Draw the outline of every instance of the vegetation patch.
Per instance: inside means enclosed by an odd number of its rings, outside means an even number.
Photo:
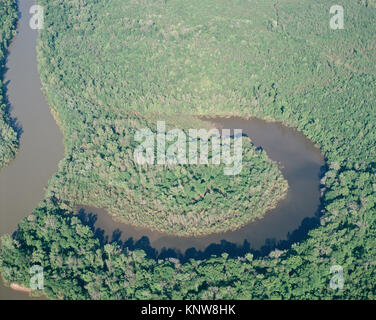
[[[224,36],[211,41],[213,34],[210,28],[223,26],[223,22],[202,15],[198,21],[191,21],[189,17],[175,18],[177,14],[187,14],[192,8],[181,8],[179,3],[148,2],[143,4],[120,1],[97,2],[49,1],[47,5],[47,15],[38,48],[42,81],[49,101],[56,109],[64,132],[68,155],[58,173],[50,183],[49,196],[71,208],[77,205],[88,205],[105,209],[120,221],[176,235],[195,236],[236,229],[262,216],[287,194],[287,184],[275,163],[271,162],[264,151],[257,151],[248,138],[243,138],[242,171],[234,176],[224,176],[224,165],[211,165],[211,153],[208,165],[157,165],[141,166],[135,163],[134,153],[139,143],[135,139],[136,130],[148,127],[155,135],[157,120],[167,121],[168,130],[176,128],[186,131],[192,128],[210,130],[209,125],[193,115],[229,114],[242,104],[232,82],[245,81],[245,73],[237,74],[239,66],[229,60],[238,49],[231,48]],[[201,12],[200,5],[194,11]]]
[[[18,148],[18,136],[11,123],[7,105],[3,86],[0,86],[0,169],[7,165],[14,157]],[[15,0],[5,0],[0,2],[0,76],[1,80],[3,80],[7,50],[11,40],[16,33],[17,13],[17,4]]]
[[[58,111],[65,129],[66,145],[73,151],[52,182],[45,201],[27,218],[22,221],[14,238],[3,236],[0,258],[0,270],[6,282],[28,286],[31,265],[41,265],[44,270],[46,295],[51,298],[74,299],[376,299],[376,143],[375,85],[376,80],[375,45],[375,9],[371,2],[344,0],[340,3],[346,8],[345,30],[329,30],[329,7],[327,1],[292,0],[279,2],[277,17],[274,1],[262,0],[202,1],[42,1],[48,13],[46,29],[41,34],[39,51],[42,79],[49,101]],[[116,120],[127,121],[135,115],[140,127],[153,122],[144,115],[147,110],[169,115],[176,111],[200,115],[227,114],[252,115],[271,120],[279,120],[300,130],[318,144],[326,155],[328,166],[321,183],[323,209],[320,226],[310,231],[306,239],[285,250],[273,250],[269,256],[256,258],[251,252],[242,257],[232,257],[226,254],[203,261],[152,260],[141,250],[123,252],[115,242],[102,246],[92,231],[62,206],[60,194],[74,194],[75,190],[89,190],[82,181],[96,181],[92,178],[83,180],[87,142],[92,143],[88,135],[102,136],[114,134]],[[329,286],[332,265],[340,265],[344,271],[344,288],[335,290]],[[86,123],[100,133],[92,133],[85,128]],[[117,149],[119,144],[105,146],[106,150]],[[104,150],[99,156],[98,161],[106,161]],[[73,170],[79,163],[81,167],[80,176]],[[65,184],[68,171],[71,181]],[[85,156],[77,157],[79,149]],[[262,161],[263,168],[269,162]],[[101,127],[95,127],[96,120]]]

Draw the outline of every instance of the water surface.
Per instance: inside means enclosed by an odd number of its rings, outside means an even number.
[[[102,234],[107,241],[120,240],[131,248],[146,248],[151,247],[160,252],[173,250],[184,254],[186,250],[191,249],[213,253],[219,253],[225,251],[236,254],[241,254],[251,249],[256,250],[265,249],[275,243],[290,239],[299,240],[305,235],[304,231],[317,222],[317,215],[320,205],[320,198],[319,183],[324,159],[319,149],[301,133],[296,130],[285,126],[277,122],[267,122],[259,119],[225,118],[213,118],[209,120],[216,128],[242,129],[244,134],[250,137],[254,144],[263,148],[271,159],[277,162],[283,174],[289,185],[289,189],[286,198],[280,201],[275,209],[269,211],[264,218],[251,223],[235,231],[199,237],[185,237],[171,236],[161,233],[116,222],[112,218],[105,210],[88,207],[79,207],[87,213],[93,213],[97,217],[93,227],[100,229],[97,233]],[[190,250],[189,255],[198,256]],[[164,255],[174,255],[172,251]]]
[[[41,84],[37,66],[36,42],[38,31],[30,29],[29,22],[30,16],[29,9],[36,2],[33,0],[23,0],[18,3],[20,14],[18,33],[11,44],[6,65],[7,71],[4,80],[12,118],[16,119],[22,130],[19,151],[14,161],[7,167],[0,171],[0,235],[13,233],[17,228],[18,223],[25,217],[29,215],[43,198],[49,180],[58,168],[58,163],[64,156],[63,137],[52,116],[41,90]],[[8,299],[13,298],[17,299],[28,298],[27,294],[18,293],[5,287],[0,280],[0,299]]]
[[[211,119],[213,126],[227,128],[240,129],[251,138],[255,146],[262,146],[270,158],[280,164],[283,175],[288,180],[289,186],[287,197],[283,200],[261,220],[251,223],[236,231],[196,238],[170,236],[145,229],[135,227],[116,222],[103,210],[85,207],[86,212],[93,212],[97,215],[94,225],[99,236],[109,240],[121,240],[127,248],[148,248],[148,253],[155,256],[157,251],[173,257],[177,252],[195,257],[198,251],[217,253],[228,251],[234,254],[241,254],[251,249],[258,250],[267,244],[289,239],[292,232],[300,228],[302,224],[308,227],[317,213],[320,203],[319,185],[320,169],[324,164],[322,155],[312,142],[294,129],[288,128],[279,123],[270,123],[256,119],[248,120],[237,118]],[[7,95],[11,109],[11,116],[16,119],[22,130],[19,153],[11,165],[0,172],[0,235],[15,232],[18,223],[34,209],[42,199],[49,179],[58,170],[58,162],[64,157],[63,137],[50,113],[49,108],[40,90],[41,85],[37,68],[36,49],[37,32],[29,27],[29,8],[36,2],[33,0],[19,1],[20,18],[17,35],[10,48],[4,82],[7,89]],[[8,289],[0,281],[0,299],[29,299],[28,295]]]

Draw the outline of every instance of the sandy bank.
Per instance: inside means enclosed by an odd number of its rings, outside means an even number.
[[[25,287],[21,285],[15,283],[11,283],[10,286],[10,288],[16,291],[28,293],[31,293],[32,291],[32,289]]]

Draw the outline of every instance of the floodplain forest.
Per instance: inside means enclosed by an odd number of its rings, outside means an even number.
[[[32,294],[44,294],[51,299],[376,299],[376,293],[376,74],[375,1],[342,0],[341,5],[347,9],[345,30],[330,30],[329,25],[329,6],[327,1],[292,0],[280,2],[261,0],[126,1],[122,0],[38,0],[45,10],[44,25],[38,40],[38,62],[43,91],[64,137],[65,155],[56,174],[50,179],[44,198],[33,212],[27,212],[14,235],[3,235],[0,256],[0,272],[5,284],[17,283],[27,287],[30,282],[30,267],[38,265],[44,269],[44,290]],[[270,159],[265,151],[255,148],[250,137],[243,137],[243,166],[239,175],[223,176],[223,165],[192,166],[188,165],[138,166],[132,155],[138,144],[134,139],[135,131],[147,127],[156,135],[156,120],[165,120],[168,129],[210,128],[210,124],[201,117],[253,117],[279,122],[300,131],[317,145],[325,156],[326,167],[320,182],[322,208],[318,223],[302,240],[284,248],[277,248],[264,257],[252,251],[237,257],[228,252],[203,259],[154,259],[144,250],[124,250],[117,242],[103,243],[91,228],[75,215],[75,207],[84,205],[106,209],[119,222],[179,236],[200,236],[237,229],[263,216],[287,195],[288,185],[277,164]],[[1,3],[2,39],[8,44],[15,27],[15,0]],[[4,105],[1,123],[0,150],[17,143]],[[345,283],[342,289],[334,290],[329,286],[332,265],[341,265],[345,273]],[[6,151],[8,160],[15,151]]]

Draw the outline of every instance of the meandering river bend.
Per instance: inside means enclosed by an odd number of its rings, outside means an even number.
[[[11,44],[6,65],[7,70],[4,80],[10,105],[11,116],[16,119],[22,130],[19,151],[14,161],[0,172],[0,235],[14,232],[18,224],[24,217],[29,215],[43,197],[48,181],[57,170],[59,161],[64,157],[63,137],[52,116],[45,99],[41,92],[41,85],[37,65],[36,43],[38,31],[30,29],[29,22],[30,16],[29,11],[31,6],[35,4],[35,0],[22,0],[18,2],[20,17],[18,27],[18,33]],[[16,292],[4,287],[2,282],[0,288],[0,298],[7,299],[28,297],[27,295]]]
[[[104,210],[87,207],[81,207],[87,213],[94,213],[96,220],[94,227],[101,229],[99,233],[103,233],[110,239],[118,239],[133,247],[146,248],[150,246],[160,252],[174,249],[181,253],[193,248],[197,250],[217,253],[223,250],[238,250],[239,254],[251,248],[257,250],[277,242],[290,239],[290,235],[299,228],[305,219],[305,225],[300,229],[309,228],[310,218],[316,217],[320,206],[320,193],[319,188],[321,169],[324,164],[324,159],[319,149],[301,133],[296,130],[285,126],[277,122],[268,122],[254,118],[246,120],[247,119],[233,118],[212,118],[207,120],[218,128],[242,129],[245,134],[249,136],[254,144],[263,148],[271,159],[277,162],[284,177],[288,180],[289,186],[286,198],[280,201],[275,209],[270,210],[263,218],[247,225],[235,231],[201,237],[176,237],[116,222]],[[294,234],[294,239],[299,240],[304,234],[304,230],[298,230],[303,232]]]
[[[248,120],[236,118],[209,120],[218,128],[241,128],[252,140],[255,145],[262,146],[270,158],[280,164],[283,175],[288,180],[289,188],[287,197],[279,203],[276,208],[268,212],[264,218],[235,231],[198,238],[174,237],[143,229],[116,223],[104,210],[85,208],[86,212],[93,212],[98,215],[94,226],[101,229],[111,239],[115,231],[116,238],[136,245],[147,238],[151,247],[159,251],[173,249],[182,252],[188,249],[203,250],[212,244],[218,244],[224,241],[243,247],[247,241],[252,249],[258,249],[270,240],[277,241],[288,239],[288,234],[298,229],[304,219],[315,217],[320,204],[319,183],[321,168],[324,164],[323,156],[318,148],[302,134],[279,123],[273,123],[255,119]],[[63,137],[50,113],[49,108],[41,92],[41,85],[37,66],[36,47],[37,32],[29,27],[29,10],[36,0],[24,0],[19,2],[20,18],[18,28],[18,34],[13,41],[9,51],[4,82],[7,89],[7,95],[11,108],[11,116],[16,119],[22,130],[19,153],[11,165],[0,172],[0,235],[14,232],[20,220],[30,214],[42,199],[49,179],[57,170],[59,161],[64,157]],[[0,299],[27,299],[29,295],[11,290],[0,283]]]

